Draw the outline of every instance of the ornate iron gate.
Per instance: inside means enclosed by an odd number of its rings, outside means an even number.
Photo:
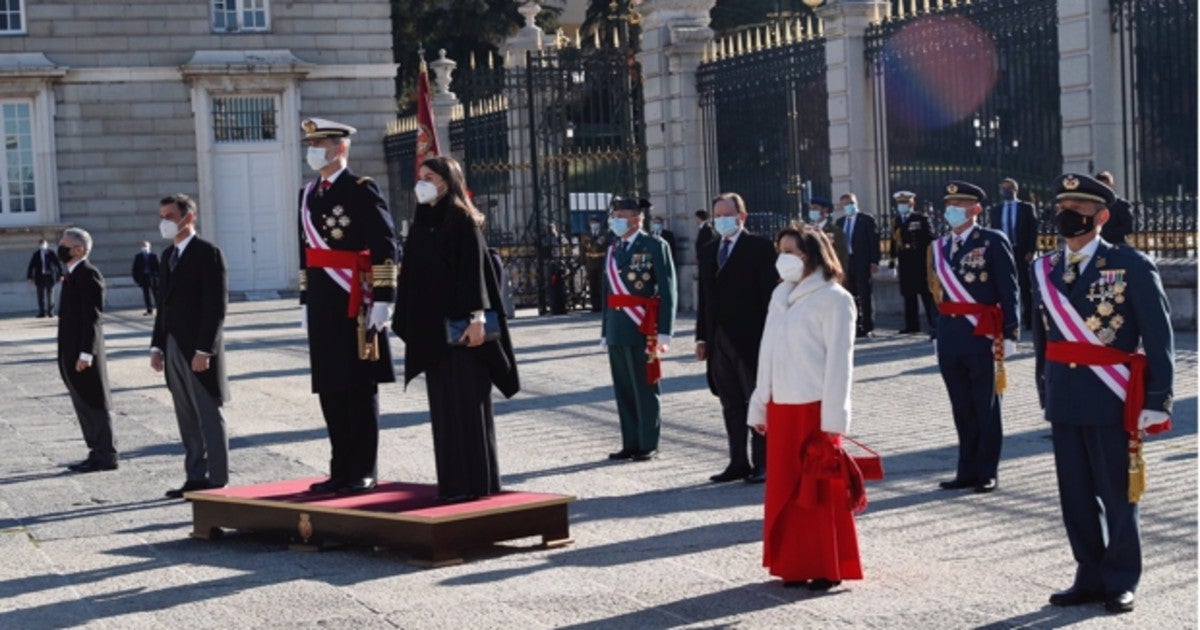
[[[751,215],[748,221],[751,231],[771,235],[790,220],[800,217],[810,197],[830,195],[829,142],[824,38],[815,36],[814,24],[803,25],[798,20],[740,32],[715,42],[697,73],[703,124],[707,191],[711,197],[723,191],[735,191],[745,199]]]
[[[550,48],[526,53],[524,65],[500,64],[468,69],[455,84],[463,109],[450,124],[451,151],[462,160],[475,203],[487,215],[487,243],[499,250],[508,270],[516,306],[537,308],[543,313],[586,307],[590,300],[586,263],[589,217],[605,221],[609,199],[614,195],[640,195],[646,175],[640,67],[630,46],[590,48],[566,47]],[[404,160],[403,149],[413,139],[388,137],[388,160]],[[411,189],[411,172],[406,181]]]

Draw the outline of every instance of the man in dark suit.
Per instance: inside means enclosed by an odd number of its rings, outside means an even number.
[[[609,244],[609,233],[607,229],[603,228],[599,217],[589,217],[589,230],[580,236],[580,249],[584,256],[584,262],[587,278],[591,312],[601,312],[603,308],[603,286],[604,264],[605,258]]]
[[[833,245],[839,264],[844,271],[842,283],[843,287],[849,287],[849,256],[846,235],[839,225],[831,218],[832,202],[824,197],[813,197],[810,201],[810,208],[808,212],[809,223],[815,228],[824,232]]]
[[[330,477],[309,487],[312,492],[350,494],[370,492],[376,487],[379,409],[378,384],[396,382],[386,331],[391,321],[397,295],[397,249],[392,218],[378,185],[370,177],[358,176],[347,167],[353,126],[313,117],[302,123],[309,167],[319,174],[300,193],[300,299],[308,338],[313,392],[318,394],[331,445]],[[363,291],[358,285],[365,280],[363,269],[370,269],[370,285]]]
[[[159,264],[158,258],[152,253],[149,241],[142,241],[138,255],[136,254],[132,264],[131,274],[135,282],[142,290],[144,302],[146,308],[145,315],[152,315],[158,303],[158,296]]]
[[[846,193],[839,198],[839,204],[844,214],[837,222],[837,226],[846,236],[849,259],[849,266],[847,270],[847,289],[854,295],[858,311],[857,338],[873,337],[873,276],[878,270],[881,257],[878,229],[873,217],[860,211],[854,193]]]
[[[747,422],[748,404],[756,384],[759,348],[771,295],[780,280],[775,266],[776,254],[771,241],[748,233],[744,228],[747,212],[743,199],[737,193],[724,193],[714,200],[713,213],[717,220],[736,219],[736,232],[711,242],[701,251],[699,258],[699,287],[696,332],[696,359],[707,362],[707,374],[711,391],[720,398],[731,459],[724,471],[709,478],[716,483],[744,479],[748,484],[765,482],[766,453],[764,437],[749,429]],[[752,455],[747,459],[746,445],[749,433]]]
[[[716,236],[709,221],[710,217],[708,211],[703,209],[699,209],[694,214],[697,224],[697,234],[695,240],[695,251],[698,262],[699,255],[704,246],[713,240]]]
[[[950,400],[958,442],[957,468],[954,479],[939,483],[946,490],[973,488],[975,493],[990,493],[998,488],[997,474],[1003,438],[1001,411],[1002,394],[1005,386],[1004,357],[1014,353],[1019,334],[1017,284],[1012,252],[1008,239],[1001,232],[978,226],[976,222],[986,196],[982,188],[969,182],[952,181],[945,188],[945,218],[952,231],[930,247],[930,283],[939,311],[935,328],[934,351]]]
[[[105,287],[103,275],[87,260],[93,242],[89,233],[79,228],[70,228],[64,231],[58,246],[58,258],[68,263],[60,303],[57,343],[57,360],[61,377],[66,385],[90,454],[84,461],[67,466],[74,472],[85,473],[117,469],[118,460],[110,413],[111,402],[106,369],[106,356],[102,321]]]
[[[1095,178],[1113,190],[1115,197],[1113,202],[1108,208],[1109,218],[1102,228],[1100,237],[1110,244],[1127,245],[1127,237],[1135,231],[1134,227],[1135,223],[1130,203],[1125,199],[1115,194],[1115,179],[1109,171],[1100,171]]]
[[[53,290],[55,285],[63,276],[62,264],[54,252],[50,250],[46,240],[42,239],[37,250],[33,253],[27,268],[27,279],[35,288],[38,304],[38,318],[54,316]]]
[[[671,230],[665,229],[665,224],[664,219],[660,216],[653,216],[651,222],[651,234],[657,236],[666,242],[672,254],[672,261],[677,260],[676,245],[676,238],[674,234]]]
[[[1037,321],[1033,329],[1036,383],[1046,420],[1050,422],[1063,521],[1077,566],[1072,586],[1048,599],[1053,606],[1073,606],[1102,601],[1110,613],[1132,612],[1142,564],[1138,502],[1146,479],[1141,445],[1146,434],[1156,434],[1171,429],[1174,366],[1173,335],[1167,299],[1155,264],[1135,248],[1107,243],[1101,236],[1116,197],[1110,187],[1083,174],[1066,173],[1055,180],[1053,188],[1057,201],[1056,225],[1066,247],[1034,262],[1034,292]]]
[[[929,246],[934,238],[932,224],[928,216],[919,210],[916,204],[915,193],[900,190],[893,195],[897,209],[897,215],[892,224],[892,259],[888,265],[893,269],[898,266],[899,286],[903,298],[905,325],[900,334],[919,334],[921,330],[918,317],[918,297],[924,306],[928,323],[931,329],[934,325],[936,308],[928,283],[926,260]]]
[[[1032,203],[1019,200],[1019,185],[1013,178],[1005,178],[1000,185],[1001,202],[990,208],[991,229],[1002,231],[1008,239],[1013,251],[1019,285],[1020,309],[1021,320],[1027,330],[1031,327],[1030,309],[1031,301],[1029,277],[1030,264],[1037,251],[1038,229],[1038,220],[1036,211]]]
[[[165,492],[168,498],[180,498],[188,491],[224,487],[228,482],[228,439],[221,405],[229,399],[223,341],[223,325],[228,300],[225,258],[219,248],[196,235],[197,208],[194,200],[182,193],[162,198],[159,210],[161,235],[174,241],[163,253],[160,274],[161,297],[151,341],[151,367],[160,373],[165,370],[167,387],[171,393],[185,453],[186,480],[182,487]]]

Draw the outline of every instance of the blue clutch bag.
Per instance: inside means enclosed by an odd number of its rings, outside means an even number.
[[[470,323],[470,317],[454,319],[446,319],[445,323],[446,331],[446,341],[449,346],[466,346],[466,341],[460,341]],[[498,315],[494,310],[488,310],[483,312],[485,319],[484,323],[485,341],[493,341],[500,338],[500,329]]]

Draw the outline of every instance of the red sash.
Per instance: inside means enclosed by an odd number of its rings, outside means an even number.
[[[974,334],[980,336],[990,336],[998,340],[1002,339],[1003,329],[1003,314],[999,305],[991,305],[976,303],[943,301],[937,305],[939,313],[943,315],[974,315],[979,317],[974,329]]]
[[[1139,430],[1138,419],[1144,405],[1145,387],[1145,374],[1147,367],[1147,359],[1143,353],[1128,353],[1114,348],[1087,343],[1063,341],[1047,341],[1045,359],[1058,363],[1075,364],[1091,366],[1128,365],[1130,372],[1123,410],[1123,424],[1126,431],[1132,436],[1136,436]],[[1153,428],[1155,433],[1170,430],[1172,424],[1169,421]]]
[[[349,288],[350,293],[347,305],[347,317],[352,318],[357,317],[360,307],[366,303],[366,297],[363,288],[362,275],[371,270],[371,259],[369,250],[363,250],[358,252],[339,250],[306,248],[306,262],[308,267],[350,270],[352,278]]]
[[[648,356],[647,361],[646,377],[649,384],[656,384],[661,379],[661,364],[658,353],[657,332],[657,323],[661,299],[657,296],[643,297],[629,294],[611,293],[607,297],[607,307],[615,309],[626,309],[639,308],[644,309],[644,315],[638,325],[638,331],[646,336],[646,344]]]

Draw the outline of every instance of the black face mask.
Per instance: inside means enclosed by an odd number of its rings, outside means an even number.
[[[1090,232],[1095,229],[1095,215],[1091,216],[1086,216],[1071,210],[1062,210],[1056,216],[1056,223],[1059,234],[1067,238],[1077,237]]]
[[[69,262],[72,257],[71,252],[71,248],[60,244],[57,248],[57,253],[59,260],[65,264]]]

